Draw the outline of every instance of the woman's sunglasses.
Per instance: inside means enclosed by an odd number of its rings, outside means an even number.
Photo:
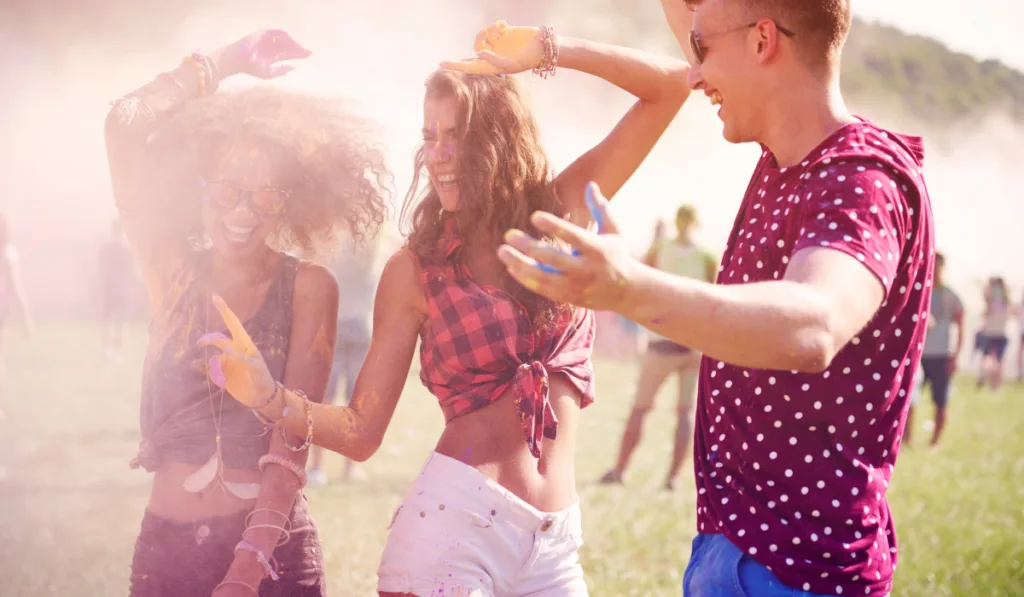
[[[217,211],[228,211],[233,209],[244,199],[249,207],[256,215],[263,217],[275,217],[284,213],[288,195],[286,191],[271,188],[245,189],[227,182],[202,180],[202,196],[205,203]]]
[[[708,49],[703,44],[704,41],[716,37],[755,27],[759,21],[747,25],[708,35],[699,35],[695,32],[691,30],[689,37],[689,41],[691,49],[698,64],[703,63]],[[795,35],[793,32],[773,22],[777,30],[784,35],[791,38]]]

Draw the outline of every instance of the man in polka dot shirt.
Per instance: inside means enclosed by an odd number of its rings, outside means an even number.
[[[717,104],[728,142],[758,142],[763,150],[735,221],[715,286],[643,267],[630,254],[599,192],[593,190],[598,234],[544,213],[533,217],[539,230],[571,243],[579,253],[563,252],[513,230],[498,254],[517,281],[554,300],[619,312],[664,336],[703,353],[695,439],[698,533],[684,579],[683,595],[697,597],[851,595],[882,597],[890,593],[897,557],[896,536],[886,496],[901,439],[916,366],[922,351],[931,292],[934,234],[930,203],[921,170],[923,151],[920,139],[889,133],[847,112],[839,90],[840,52],[851,22],[849,0],[708,0],[687,2],[663,0],[664,10],[691,63],[690,84]],[[559,271],[541,270],[536,262],[548,263]]]

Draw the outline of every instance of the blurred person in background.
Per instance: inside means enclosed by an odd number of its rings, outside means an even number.
[[[426,79],[422,136],[406,205],[412,224],[407,245],[390,258],[379,281],[370,348],[350,406],[310,404],[292,391],[275,391],[264,363],[250,348],[245,329],[233,328],[234,337],[217,340],[237,377],[226,381],[233,397],[298,434],[312,422],[314,442],[350,458],[365,460],[378,450],[404,387],[418,341],[422,382],[439,401],[447,424],[437,444],[394,515],[378,572],[378,591],[383,596],[485,595],[565,597],[589,594],[578,552],[582,539],[582,521],[575,476],[575,445],[581,409],[594,401],[593,363],[594,312],[543,298],[509,278],[495,254],[509,226],[528,227],[531,213],[550,210],[586,227],[592,222],[584,192],[587,181],[597,179],[614,194],[627,182],[663,134],[689,95],[684,61],[630,49],[555,35],[551,28],[511,27],[500,21],[481,31],[476,40],[477,59],[446,63]],[[539,129],[515,74],[530,71],[548,77],[557,67],[594,75],[634,95],[638,100],[602,141],[556,175],[540,143]]]
[[[944,272],[945,258],[941,253],[936,253],[935,258],[928,326],[918,372],[920,389],[926,384],[930,387],[932,400],[936,408],[931,446],[937,446],[946,422],[946,408],[965,333],[963,304],[957,294],[945,284]],[[908,412],[903,444],[909,445],[912,439],[914,407],[921,390],[915,386],[915,394]],[[951,336],[955,329],[955,341]]]
[[[1022,295],[1021,302],[1017,308],[1016,314],[1018,318],[1019,335],[1019,339],[1017,359],[1017,378],[1018,382],[1024,382],[1024,290],[1022,290]]]
[[[1007,327],[1013,311],[1005,281],[1000,277],[991,277],[984,290],[984,308],[980,333],[981,350],[983,358],[977,382],[978,389],[987,383],[991,389],[996,390],[1002,385],[1003,361],[1008,344]]]
[[[377,282],[379,278],[374,269],[380,242],[379,237],[359,243],[346,241],[334,262],[333,272],[342,291],[339,296],[337,334],[333,364],[323,403],[332,405],[337,398],[340,380],[344,379],[343,394],[344,404],[349,405],[354,392],[356,380],[367,354],[370,342],[370,325]],[[328,474],[322,469],[323,449],[319,446],[312,446],[310,457],[309,482],[321,485],[328,483]],[[347,480],[365,478],[365,473],[352,459],[344,458],[342,479]]]
[[[129,315],[135,279],[135,265],[131,250],[124,237],[120,222],[115,221],[111,226],[108,240],[103,243],[99,252],[100,303],[103,349],[107,358],[116,360],[121,357],[123,337],[123,326]]]
[[[644,421],[654,405],[658,393],[668,377],[676,377],[678,382],[677,421],[672,459],[664,485],[665,489],[672,490],[683,461],[689,449],[693,433],[693,421],[697,384],[697,375],[701,358],[699,353],[652,332],[642,363],[633,404],[621,441],[617,463],[599,480],[603,484],[622,483],[631,457],[641,439]],[[695,243],[694,234],[698,224],[697,210],[691,205],[683,205],[677,211],[675,219],[676,233],[675,238],[665,238],[663,222],[656,225],[654,240],[643,260],[646,265],[672,274],[714,283],[717,273],[718,263],[713,253]]]
[[[18,251],[11,238],[7,219],[4,214],[0,213],[0,341],[6,328],[6,324],[12,309],[18,312],[25,327],[26,336],[31,337],[34,327],[28,303],[21,278]],[[0,351],[0,421],[8,417],[5,405],[7,399],[6,368],[1,348]]]
[[[215,308],[233,307],[254,340],[250,350],[264,359],[272,386],[289,388],[315,402],[322,399],[330,373],[337,321],[338,286],[328,269],[293,256],[318,254],[342,232],[361,238],[375,232],[387,214],[381,182],[388,176],[366,124],[337,102],[267,87],[217,93],[220,80],[240,74],[271,80],[291,70],[284,62],[310,54],[282,30],[259,31],[207,55],[190,53],[179,66],[115,101],[105,123],[110,174],[120,218],[147,288],[152,316],[142,384],[140,449],[131,466],[153,472],[153,483],[131,565],[131,597],[322,597],[325,593],[323,562],[317,531],[302,491],[310,436],[305,427],[293,435],[256,417],[214,384],[233,371],[201,342],[223,328]]]

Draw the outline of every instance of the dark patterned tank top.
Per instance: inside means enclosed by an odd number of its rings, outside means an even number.
[[[208,379],[208,350],[197,345],[198,339],[208,331],[228,333],[202,284],[206,253],[198,253],[189,267],[183,267],[173,285],[180,290],[167,307],[157,314],[151,326],[150,348],[144,365],[140,419],[142,440],[139,453],[131,466],[153,471],[164,461],[203,465],[215,454],[217,420],[220,424],[224,466],[237,469],[256,469],[259,458],[268,452],[271,438],[270,429],[257,418],[253,411],[225,394]],[[299,263],[295,257],[282,255],[262,304],[244,326],[258,347],[274,379],[282,381],[291,333],[294,283]]]

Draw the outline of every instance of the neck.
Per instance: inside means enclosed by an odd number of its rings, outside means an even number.
[[[801,81],[789,89],[804,90],[782,96],[784,101],[770,115],[771,123],[761,141],[772,151],[780,167],[790,167],[799,163],[822,142],[842,127],[857,121],[848,110],[840,92],[838,77],[831,81],[825,82],[813,79]]]
[[[687,246],[692,244],[692,241],[689,235],[683,234],[679,234],[676,239],[676,243],[682,246]]]
[[[274,252],[268,247],[263,247],[254,254],[244,258],[232,258],[218,251],[211,251],[210,260],[210,272],[214,280],[230,281],[236,283],[255,285],[264,278],[268,261]]]

